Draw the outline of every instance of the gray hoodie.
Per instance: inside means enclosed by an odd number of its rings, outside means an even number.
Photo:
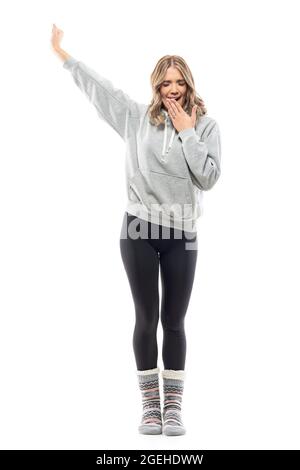
[[[100,118],[106,122],[119,134],[126,144],[126,160],[125,164],[127,200],[124,208],[127,212],[150,222],[191,232],[197,231],[197,219],[203,212],[203,192],[212,188],[220,176],[221,144],[219,127],[215,120],[206,115],[200,117],[194,128],[187,128],[179,132],[175,129],[166,109],[160,108],[165,118],[165,123],[158,126],[151,124],[147,112],[150,105],[137,103],[121,90],[116,88],[113,83],[73,57],[69,57],[62,66],[70,71],[76,84],[95,107]]]

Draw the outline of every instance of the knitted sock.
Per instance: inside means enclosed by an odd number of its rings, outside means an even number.
[[[172,370],[168,369],[162,371],[164,396],[163,417],[163,433],[167,435],[181,435],[186,433],[186,430],[183,424],[181,413],[182,398],[184,385],[185,374],[185,370]]]
[[[139,386],[142,393],[142,397],[143,411],[141,423],[138,429],[141,434],[162,434],[162,426],[161,411],[159,387],[159,374],[160,370],[157,366],[157,368],[145,370],[137,371]]]

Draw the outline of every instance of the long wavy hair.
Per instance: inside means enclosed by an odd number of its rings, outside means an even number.
[[[148,113],[149,119],[152,124],[157,126],[165,122],[165,117],[162,111],[163,102],[159,91],[164,80],[168,67],[176,67],[181,73],[186,81],[187,87],[185,98],[184,110],[190,115],[191,115],[193,105],[197,105],[196,118],[196,123],[200,115],[201,116],[205,115],[207,111],[205,107],[204,102],[200,96],[196,93],[194,80],[190,69],[184,59],[177,55],[165,55],[158,61],[150,77],[151,84],[153,95],[151,102],[148,108]]]

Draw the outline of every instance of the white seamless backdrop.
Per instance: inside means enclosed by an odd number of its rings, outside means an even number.
[[[1,2],[1,40],[0,243],[0,377],[0,447],[8,449],[299,449],[299,326],[299,151],[299,64],[298,55],[299,33],[296,1],[177,1],[51,1]],[[175,439],[164,436],[144,436],[136,433],[141,414],[141,399],[137,384],[132,343],[134,320],[133,303],[118,244],[126,200],[125,183],[125,146],[118,134],[98,117],[95,110],[74,83],[51,48],[50,41],[53,22],[64,31],[63,49],[99,72],[138,101],[146,103],[151,99],[150,75],[158,59],[167,53],[184,56],[194,75],[197,91],[203,98],[209,113],[220,125],[222,148],[222,174],[215,187],[204,195],[204,212],[198,223],[199,251],[193,291],[185,321],[187,342],[186,379],[182,411],[188,434]],[[162,330],[158,327],[159,365],[162,369],[161,350]]]

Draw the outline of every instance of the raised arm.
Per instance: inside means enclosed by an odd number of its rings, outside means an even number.
[[[100,118],[105,121],[125,140],[127,132],[128,116],[139,117],[141,109],[141,105],[132,99],[120,89],[116,88],[111,81],[97,73],[82,62],[76,59],[61,48],[60,43],[55,45],[55,52],[63,61],[63,67],[70,71],[75,83],[95,107]],[[55,26],[55,35],[59,38],[59,31]]]

